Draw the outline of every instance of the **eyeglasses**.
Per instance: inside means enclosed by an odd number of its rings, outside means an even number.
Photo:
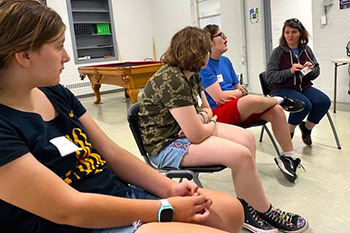
[[[223,39],[227,38],[226,37],[226,35],[222,32],[221,32],[217,34],[212,36],[212,38],[218,37],[219,36]]]

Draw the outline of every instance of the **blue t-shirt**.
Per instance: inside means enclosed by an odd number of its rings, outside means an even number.
[[[223,91],[228,90],[235,90],[234,86],[240,83],[232,64],[228,58],[224,56],[220,56],[219,60],[217,60],[210,58],[208,64],[205,69],[201,70],[199,74],[200,74],[203,88],[205,89],[213,84],[217,81],[219,82],[220,86]],[[215,101],[211,98],[209,94],[205,91],[206,96],[210,105],[211,109],[213,109],[218,106]]]
[[[72,93],[61,85],[50,87],[40,88],[50,101],[54,107],[58,114],[55,118],[49,121],[44,121],[40,115],[35,113],[20,111],[1,104],[0,105],[0,167],[18,158],[29,152],[40,162],[76,190],[83,192],[99,193],[116,196],[124,197],[129,190],[129,186],[114,175],[100,154],[94,149],[84,128],[79,119],[86,111],[85,109]],[[0,232],[13,233],[84,233],[91,232],[91,229],[86,229],[64,225],[59,225],[28,212],[10,204],[0,200]],[[72,143],[73,149],[69,151],[63,151],[59,144],[55,143],[51,140],[59,138],[63,139]]]

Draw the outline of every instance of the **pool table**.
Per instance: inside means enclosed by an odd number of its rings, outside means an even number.
[[[102,65],[98,65],[79,67],[78,71],[82,80],[87,76],[91,82],[92,88],[96,97],[95,105],[101,102],[100,90],[101,84],[110,84],[120,86],[125,88],[125,96],[130,98],[132,103],[137,103],[137,97],[139,92],[139,88],[144,86],[149,79],[149,78],[164,64],[158,61],[136,61],[132,62],[122,62]]]

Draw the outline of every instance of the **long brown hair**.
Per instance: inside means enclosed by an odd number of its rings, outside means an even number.
[[[5,68],[8,66],[13,55],[19,52],[27,50],[35,50],[40,48],[44,44],[56,38],[64,33],[65,27],[60,16],[56,12],[35,0],[0,0],[0,70]]]
[[[202,67],[206,65],[206,59],[211,49],[211,42],[209,33],[199,28],[195,27],[188,26],[178,32],[172,37],[170,45],[166,52],[162,55],[161,60],[166,64],[173,66],[178,67],[182,70],[187,70],[193,72],[199,72]]]
[[[308,32],[303,25],[299,20],[295,18],[291,18],[291,19],[286,20],[282,29],[282,34],[279,40],[281,46],[288,46],[287,42],[284,36],[284,32],[286,27],[289,26],[289,27],[297,29],[300,33],[300,36],[298,46],[302,48],[304,48],[307,44],[309,40],[309,34]]]

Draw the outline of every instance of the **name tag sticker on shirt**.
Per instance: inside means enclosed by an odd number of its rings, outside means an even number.
[[[80,148],[70,141],[64,136],[59,136],[61,137],[57,137],[50,140],[50,144],[51,142],[59,151],[61,156],[63,157],[70,154],[82,149]]]
[[[200,95],[197,95],[198,106],[201,107],[202,105],[202,101],[200,97]]]
[[[222,74],[218,74],[217,77],[219,83],[223,82],[224,81],[223,78]]]
[[[301,73],[305,76],[306,75],[313,70],[308,67],[303,67],[305,68],[301,69]]]

